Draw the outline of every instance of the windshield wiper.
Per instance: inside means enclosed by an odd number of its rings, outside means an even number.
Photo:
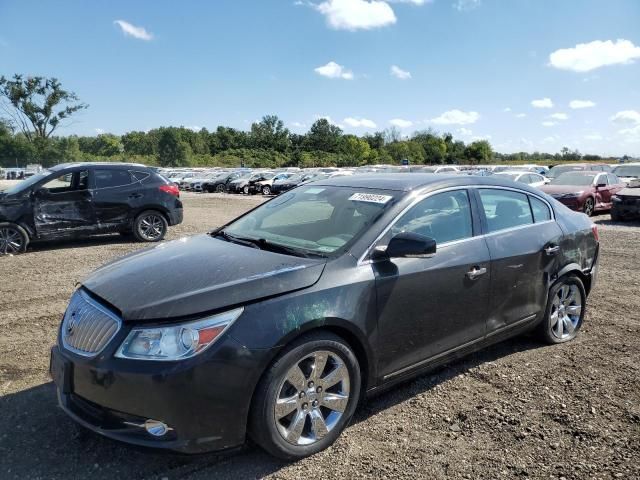
[[[228,233],[223,230],[220,230],[211,234],[214,236],[221,236],[226,240],[235,243],[277,253],[281,253],[289,255],[307,258],[315,257],[326,258],[326,255],[319,253],[303,251],[302,249],[295,248],[271,242],[263,238],[239,237]]]
[[[296,256],[307,258],[316,257],[326,258],[326,256],[322,254],[313,252],[306,251],[293,247],[283,245],[276,243],[271,242],[263,238],[254,240],[256,245],[265,250]]]
[[[248,246],[252,248],[262,248],[258,245],[257,245],[253,239],[240,237],[235,236],[228,233],[223,230],[221,230],[212,233],[212,236],[219,236],[230,242]]]

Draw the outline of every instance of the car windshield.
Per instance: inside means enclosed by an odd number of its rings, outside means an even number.
[[[230,241],[246,242],[257,247],[290,254],[327,256],[344,250],[378,219],[383,212],[396,202],[398,193],[393,191],[343,187],[318,186],[310,185],[301,187],[275,198],[237,220],[218,233]]]
[[[621,177],[640,177],[640,165],[629,165],[625,166],[619,166],[614,169],[613,172],[616,176]]]
[[[555,166],[550,169],[547,175],[548,178],[554,178],[565,172],[576,171],[584,170],[583,167],[572,165],[558,165],[560,166]]]
[[[592,184],[594,179],[599,173],[588,173],[570,172],[566,172],[553,179],[550,183],[552,185],[562,185],[583,186],[587,186]]]
[[[48,176],[52,173],[48,170],[44,170],[22,181],[8,189],[4,190],[5,194],[12,195],[21,192],[29,188],[34,185]]]

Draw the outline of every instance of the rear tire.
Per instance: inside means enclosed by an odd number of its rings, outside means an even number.
[[[560,278],[550,289],[544,320],[539,325],[539,333],[542,340],[549,344],[565,343],[574,339],[577,335],[582,325],[586,309],[586,292],[582,281],[576,275],[568,275]]]
[[[134,221],[133,229],[133,233],[136,239],[141,242],[157,242],[163,239],[168,229],[168,223],[165,217],[160,212],[153,210],[147,210],[139,214]]]
[[[224,193],[225,191],[225,186],[226,185],[221,184],[217,185],[215,191],[218,193]]]
[[[29,236],[25,229],[16,224],[10,223],[0,223],[0,256],[5,255],[14,255],[26,252],[29,242]]]
[[[262,194],[266,196],[271,195],[271,188],[267,185],[266,185],[262,187]]]
[[[300,459],[324,450],[334,442],[348,423],[356,409],[360,397],[361,377],[359,364],[351,348],[343,339],[329,332],[315,332],[300,338],[285,349],[266,371],[256,389],[249,418],[249,435],[256,443],[269,453],[277,457],[288,460]]]

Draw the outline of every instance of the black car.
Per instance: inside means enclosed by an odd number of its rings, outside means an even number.
[[[207,181],[202,183],[202,190],[211,193],[216,192],[220,193],[224,193],[228,191],[230,183],[240,178],[244,172],[227,172]]]
[[[58,165],[35,175],[0,193],[0,254],[14,254],[24,252],[30,241],[83,236],[113,232],[130,233],[139,241],[156,242],[163,238],[169,226],[182,223],[183,211],[178,188],[149,168],[135,164],[79,163]]]
[[[640,219],[640,180],[633,180],[628,187],[622,189],[612,196],[611,219],[615,221],[619,221],[635,219]]]
[[[582,326],[587,296],[596,280],[599,243],[596,228],[584,214],[575,213],[538,190],[502,178],[414,174],[342,176],[305,185],[273,198],[214,232],[168,243],[118,260],[92,273],[72,296],[51,355],[51,369],[62,408],[79,423],[107,437],[141,445],[188,452],[229,449],[243,445],[247,435],[271,454],[291,459],[313,454],[329,446],[347,425],[360,399],[460,356],[534,328],[550,344],[573,340]]]

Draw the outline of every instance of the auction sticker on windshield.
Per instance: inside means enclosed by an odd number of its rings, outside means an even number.
[[[375,203],[382,204],[386,204],[393,197],[389,195],[372,194],[366,193],[354,193],[348,200],[357,201]]]

